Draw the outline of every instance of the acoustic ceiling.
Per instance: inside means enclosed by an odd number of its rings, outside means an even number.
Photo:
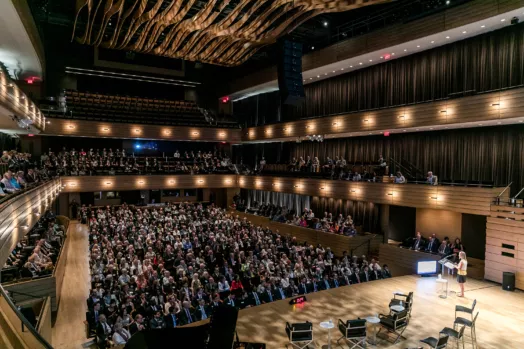
[[[390,0],[348,0],[342,1],[328,0],[178,0],[76,0],[76,15],[73,36],[78,42],[98,47],[138,52],[225,66],[237,66],[246,61],[262,47],[276,42],[277,39],[291,32],[302,23],[320,14],[346,11],[365,6],[386,2]]]

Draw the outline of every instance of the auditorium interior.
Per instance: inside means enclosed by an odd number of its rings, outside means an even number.
[[[1,0],[0,15],[0,349],[139,349],[156,348],[213,349],[341,348],[422,349],[524,349],[524,41],[524,0]]]

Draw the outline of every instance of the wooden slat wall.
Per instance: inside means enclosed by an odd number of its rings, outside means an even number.
[[[160,125],[132,124],[116,123],[96,121],[60,119],[49,119],[50,124],[46,125],[46,129],[44,135],[52,135],[75,136],[103,138],[149,139],[158,140],[163,140],[212,141],[217,142],[226,141],[232,143],[236,143],[240,141],[241,130],[232,128],[191,127]]]
[[[460,187],[454,186],[435,186],[411,184],[402,184],[357,182],[295,178],[286,178],[263,176],[239,176],[239,184],[240,188],[292,193],[314,196],[333,197],[358,201],[371,202],[378,204],[386,204],[422,208],[442,209],[450,211],[489,216],[490,212],[490,205],[493,198],[501,192],[501,188]]]
[[[368,248],[366,241],[371,239],[371,248],[372,254],[378,253],[378,247],[384,238],[378,235],[372,239],[372,235],[358,236],[350,237],[318,231],[313,229],[299,227],[287,224],[270,221],[267,217],[258,216],[237,211],[231,211],[230,213],[235,216],[237,215],[241,218],[245,218],[252,223],[264,227],[268,227],[274,232],[278,231],[281,236],[295,236],[298,242],[306,242],[310,245],[316,245],[320,243],[325,248],[330,247],[335,256],[342,256],[344,251],[350,253],[352,249],[357,248],[354,252],[357,255],[367,254]]]
[[[522,117],[522,111],[524,107],[524,88],[518,88],[483,94],[456,99],[438,101],[370,111],[366,111],[292,122],[254,127],[243,130],[242,141],[279,140],[289,140],[313,134],[319,134],[337,136],[346,136],[354,132],[373,132],[430,126],[442,126],[460,123],[510,119]]]
[[[35,298],[41,298],[50,297],[51,301],[51,309],[53,312],[57,311],[56,284],[56,278],[51,275],[50,276],[32,280],[5,285],[4,289],[10,292],[14,292],[11,296],[17,303],[32,300]],[[23,295],[16,293],[19,292],[30,295],[30,296]]]
[[[395,245],[381,244],[379,248],[379,258],[380,264],[388,264],[394,276],[417,274],[417,263],[420,261],[437,261],[441,259],[441,256],[432,254],[401,248]]]
[[[520,208],[508,206],[501,206],[493,205],[491,208],[491,215],[487,218],[486,237],[485,270],[485,278],[492,281],[502,283],[502,272],[512,272],[516,274],[516,287],[520,289],[524,289],[524,208]],[[504,253],[510,253],[514,257],[501,255]]]
[[[407,23],[390,27],[345,40],[320,50],[315,51],[303,56],[303,71],[307,71],[340,61],[414,40],[423,37],[465,25],[503,13],[517,9],[524,6],[524,0],[484,0],[482,1],[472,1],[462,5],[453,7],[442,12]],[[232,82],[230,88],[231,93],[272,81],[277,79],[277,72],[276,65],[268,68],[256,71]]]
[[[132,175],[110,176],[90,176],[68,177],[61,177],[62,183],[65,187],[62,192],[81,192],[131,190],[162,189],[181,188],[187,189],[202,188],[233,188],[238,187],[237,182],[237,176],[232,174],[226,175]]]

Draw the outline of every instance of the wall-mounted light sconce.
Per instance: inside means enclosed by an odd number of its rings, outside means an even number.
[[[400,119],[404,119],[405,117],[405,115],[401,115],[397,117]]]
[[[78,184],[74,183],[69,183],[70,188],[71,187],[74,187]]]
[[[357,191],[355,190],[350,190],[351,193],[355,193]]]
[[[387,193],[388,196],[393,196],[393,193]]]
[[[141,132],[140,129],[135,129],[135,133],[140,133]]]
[[[492,106],[500,106],[500,103],[494,103],[492,104],[490,105]]]
[[[104,184],[109,185],[113,184],[111,183],[113,182],[107,182]]]
[[[69,130],[70,129],[74,129],[76,127],[73,125],[68,125]]]
[[[109,128],[105,127],[106,128],[101,129],[106,132],[109,131]]]
[[[200,134],[197,132],[193,132],[192,134],[196,136],[196,135]]]
[[[201,183],[204,183],[204,180],[200,180],[197,182]]]
[[[221,132],[219,135],[223,137],[226,135],[225,132]]]
[[[176,183],[175,180],[169,180],[169,184],[175,184]]]
[[[441,110],[440,113],[447,113],[447,110]]]
[[[332,125],[335,126],[337,125],[337,122],[333,122]]]
[[[323,187],[318,188],[321,190],[322,190],[326,189]]]
[[[299,188],[299,185],[295,185],[294,188]]]
[[[24,225],[20,226],[21,229],[26,230],[29,228],[27,225]]]
[[[144,181],[138,181],[138,184],[144,184]]]
[[[369,119],[364,119],[365,124],[366,123],[369,122]]]
[[[430,199],[436,200],[439,198],[436,196],[430,196]]]

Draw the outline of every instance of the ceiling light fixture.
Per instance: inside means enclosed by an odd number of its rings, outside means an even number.
[[[450,37],[448,36],[446,36],[446,39],[450,39]]]
[[[420,48],[420,45],[417,45],[417,48]]]
[[[431,41],[432,44],[436,42],[435,41]]]
[[[485,25],[481,25],[481,28],[485,28]]]
[[[505,21],[504,17],[502,20],[501,18],[501,22],[504,22]]]
[[[461,32],[464,34],[465,34],[468,32],[466,31]]]
[[[407,52],[407,49],[404,49],[404,52]]]
[[[360,62],[359,65],[362,65],[364,63]]]

